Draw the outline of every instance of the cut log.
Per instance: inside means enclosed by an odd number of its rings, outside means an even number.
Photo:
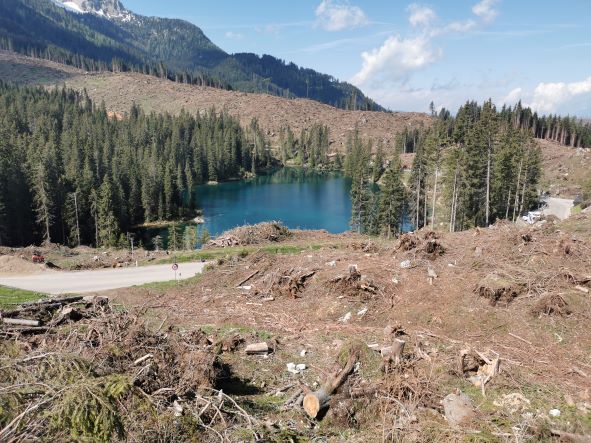
[[[357,352],[351,352],[344,368],[335,374],[319,389],[317,391],[306,394],[303,400],[303,407],[308,416],[312,418],[317,418],[321,412],[327,408],[333,393],[342,385],[353,370],[359,358]]]
[[[265,342],[262,342],[258,343],[248,344],[245,350],[246,354],[251,355],[257,355],[268,354],[269,352],[269,347],[267,343]]]
[[[248,281],[260,272],[257,270],[255,271],[247,276],[247,277],[237,284],[236,287],[240,287],[242,286]]]
[[[153,358],[153,354],[149,353],[141,357],[134,361],[134,365],[138,365],[151,358]]]
[[[21,326],[25,326],[34,327],[40,326],[40,322],[36,320],[32,320],[13,318],[2,318],[2,322],[5,324]]]
[[[578,285],[574,288],[581,292],[587,294],[589,294],[590,290],[587,288],[580,285]]]
[[[53,299],[51,298],[39,301],[33,302],[29,302],[21,304],[22,307],[41,306],[51,304],[67,304],[83,300],[83,296],[73,296],[60,299]]]

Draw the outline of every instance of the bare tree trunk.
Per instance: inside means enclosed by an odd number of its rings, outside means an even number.
[[[432,206],[431,223],[432,227],[436,226],[435,225],[435,210],[437,191],[438,171],[438,166],[436,166],[435,175]]]
[[[516,190],[513,211],[513,222],[517,221],[516,220],[516,210],[518,205],[518,201],[520,182],[522,168],[523,160],[523,158],[520,162],[519,170],[518,173]]]
[[[416,222],[415,229],[419,229],[419,221],[420,201],[420,187],[421,179],[420,181],[421,171],[421,167],[419,167],[419,171],[417,180],[416,201]]]
[[[506,208],[505,219],[508,219],[509,213],[510,204],[511,198],[511,190],[509,187],[508,191],[508,195],[506,204]]]
[[[524,200],[526,187],[527,181],[527,169],[524,173],[524,177],[522,190],[521,199],[519,210],[520,215],[524,209]]]
[[[492,143],[489,138],[488,145],[487,171],[486,192],[486,226],[488,227],[490,223],[490,187],[491,165],[492,147]]]
[[[423,227],[427,225],[428,216],[427,218],[427,197],[428,193],[427,186],[427,177],[425,177],[424,183],[425,189],[423,203]]]
[[[458,186],[457,186],[459,171],[459,160],[457,160],[456,167],[454,177],[454,185],[452,195],[452,204],[450,222],[450,232],[454,232],[455,230],[456,217],[457,207],[457,190]]]

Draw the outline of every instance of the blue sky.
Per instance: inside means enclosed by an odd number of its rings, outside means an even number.
[[[126,7],[140,14],[185,19],[201,27],[209,38],[227,52],[249,52],[272,55],[353,83],[378,102],[393,110],[427,111],[430,101],[455,111],[467,99],[483,100],[490,97],[498,104],[512,104],[518,99],[542,112],[591,116],[591,0],[435,0],[428,2],[389,0],[303,0],[293,1],[261,0],[241,1],[219,0],[215,2],[198,0],[123,0]]]

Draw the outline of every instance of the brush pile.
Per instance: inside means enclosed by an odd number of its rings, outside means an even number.
[[[116,310],[105,297],[73,298],[43,301],[3,313],[0,337],[0,441],[33,441],[41,438],[59,441],[112,441],[118,439],[138,441],[227,441],[236,427],[256,440],[255,420],[231,398],[216,389],[216,383],[223,374],[215,349],[216,343],[199,330],[181,333],[172,329],[148,328],[141,314]]]
[[[216,238],[209,241],[203,248],[212,248],[229,247],[244,246],[258,244],[265,242],[279,242],[291,236],[292,232],[280,222],[273,221],[271,222],[266,222],[253,225],[244,225],[225,232]]]

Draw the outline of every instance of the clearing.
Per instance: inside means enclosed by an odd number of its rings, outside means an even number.
[[[50,313],[44,306],[26,306],[5,316],[41,322],[39,327],[4,325],[6,353],[0,362],[10,386],[1,385],[7,400],[22,410],[48,400],[22,420],[22,428],[8,428],[0,437],[24,436],[22,429],[42,430],[45,423],[60,423],[53,432],[65,439],[97,428],[132,440],[267,441],[406,441],[421,442],[588,441],[591,434],[591,333],[587,325],[591,316],[591,215],[582,213],[562,222],[543,221],[526,227],[500,222],[491,227],[452,234],[422,230],[395,240],[370,239],[353,234],[339,235],[301,231],[254,244],[252,236],[233,232],[222,243],[233,247],[207,249],[217,257],[199,279],[171,287],[141,287],[107,291],[112,304],[123,304],[129,311],[114,309],[104,298],[55,303]],[[74,408],[94,404],[93,394],[115,415],[90,427],[67,419],[73,399],[60,393],[66,388],[82,393]],[[463,420],[449,407],[458,397],[469,406]],[[312,419],[314,398],[319,399],[324,414]],[[64,368],[62,374],[50,380],[46,368]],[[37,386],[34,394],[24,395],[31,382]],[[135,415],[132,405],[152,411]],[[303,249],[306,238],[314,247]],[[247,241],[252,249],[239,249]]]
[[[128,113],[133,103],[140,105],[145,112],[166,112],[178,114],[182,109],[194,113],[213,109],[224,110],[239,118],[245,127],[256,117],[273,144],[278,146],[280,129],[289,125],[296,135],[315,124],[327,125],[331,131],[331,146],[333,150],[344,150],[347,137],[358,127],[362,138],[382,139],[387,146],[393,146],[395,135],[403,129],[430,125],[432,119],[427,114],[408,112],[374,112],[341,110],[312,100],[302,99],[287,99],[270,95],[238,92],[183,84],[135,73],[89,73],[48,61],[27,57],[6,51],[0,51],[0,80],[43,85],[65,85],[77,90],[86,90],[96,104],[104,101],[108,110],[120,115]]]

